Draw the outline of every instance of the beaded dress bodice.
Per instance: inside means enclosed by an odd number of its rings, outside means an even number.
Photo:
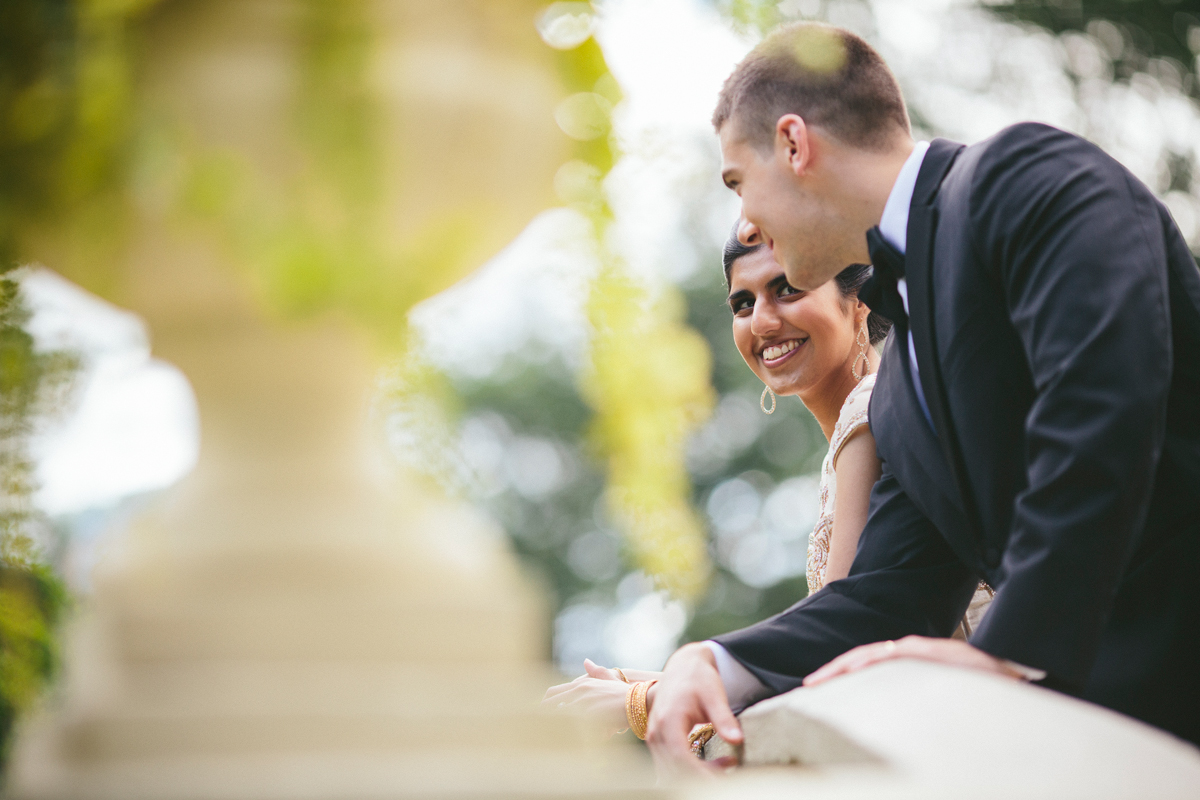
[[[875,374],[865,375],[846,397],[830,440],[830,446],[822,464],[819,492],[819,514],[818,521],[810,537],[807,558],[807,579],[810,595],[824,586],[834,515],[836,488],[835,464],[841,449],[868,421],[868,405],[875,382]]]

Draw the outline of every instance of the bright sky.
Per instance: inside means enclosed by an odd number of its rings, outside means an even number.
[[[187,380],[177,368],[151,357],[146,331],[139,318],[92,295],[48,270],[33,270],[22,279],[22,289],[33,313],[29,329],[40,349],[68,349],[80,355],[82,363],[74,405],[63,418],[50,420],[33,444],[41,487],[34,501],[52,516],[107,506],[125,496],[161,488],[176,482],[192,468],[197,457],[198,425],[194,398]]]
[[[738,211],[737,199],[719,182],[719,157],[709,121],[715,97],[727,74],[752,44],[736,36],[710,4],[694,0],[610,0],[602,5],[596,32],[610,68],[626,96],[614,111],[614,126],[622,157],[604,184],[615,216],[611,242],[633,271],[651,282],[683,280],[699,268],[719,268],[700,263],[699,255],[723,240]],[[573,366],[585,359],[588,333],[584,310],[588,279],[596,267],[586,221],[570,211],[559,209],[544,213],[506,250],[463,283],[418,306],[412,317],[426,339],[431,360],[445,369],[478,377],[488,374],[508,353],[527,353],[538,360],[557,355]]]

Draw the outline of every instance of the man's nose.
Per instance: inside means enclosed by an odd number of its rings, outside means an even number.
[[[763,240],[761,233],[756,225],[743,218],[739,222],[737,234],[738,239],[743,245],[750,246],[761,244]]]

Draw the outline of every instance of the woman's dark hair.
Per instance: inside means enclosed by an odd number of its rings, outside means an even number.
[[[730,283],[730,275],[733,264],[739,259],[755,252],[763,247],[762,243],[751,245],[742,244],[738,236],[740,221],[735,222],[732,230],[724,245],[723,252],[723,265],[725,280],[728,287]]]
[[[871,266],[864,264],[853,264],[836,275],[834,279],[842,296],[846,298],[857,298],[858,292],[871,275]],[[736,261],[759,250],[763,244],[745,245],[738,238],[739,221],[735,223],[730,235],[724,246],[722,259],[725,279],[728,287],[730,281],[731,269]],[[872,311],[867,318],[867,329],[870,343],[874,345],[884,340],[892,325],[891,321]]]
[[[870,265],[862,264],[852,264],[837,274],[834,279],[843,297],[848,298],[857,298],[860,289],[872,274],[872,269]],[[892,322],[871,310],[866,321],[868,336],[871,344],[877,344],[885,339],[892,326]]]

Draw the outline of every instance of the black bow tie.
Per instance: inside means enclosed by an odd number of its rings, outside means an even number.
[[[897,286],[899,280],[905,278],[905,257],[899,251],[884,239],[878,227],[871,228],[866,234],[873,273],[860,289],[859,298],[875,312],[900,326],[907,326],[907,314]]]

